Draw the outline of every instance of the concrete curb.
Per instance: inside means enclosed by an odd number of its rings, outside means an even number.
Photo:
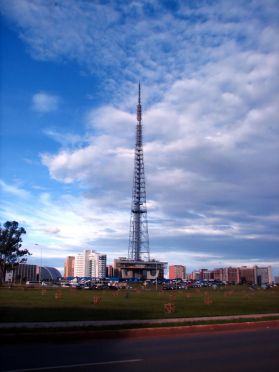
[[[113,330],[92,330],[88,329],[63,331],[52,329],[50,333],[46,330],[25,330],[19,333],[11,330],[5,330],[0,339],[0,344],[32,342],[30,343],[59,342],[76,342],[94,339],[113,339],[149,337],[170,336],[187,336],[203,334],[207,333],[238,332],[248,331],[251,332],[262,329],[279,329],[279,320],[270,320],[268,321],[216,324],[204,325],[178,326],[170,327],[148,328],[127,329]]]
[[[123,331],[123,336],[125,333],[125,337],[145,337],[175,335],[197,334],[202,333],[228,331],[234,331],[236,332],[242,330],[254,330],[268,328],[279,328],[279,320],[248,322],[238,323],[215,324],[207,325],[202,325],[180,326],[171,327],[151,328],[137,329],[123,330],[119,331],[120,335]]]
[[[261,319],[271,317],[279,317],[279,313],[273,313],[269,314],[254,314],[242,315],[220,316],[203,317],[185,318],[158,319],[136,320],[120,320],[92,321],[67,321],[45,322],[14,322],[0,323],[0,330],[19,329],[24,329],[28,330],[37,329],[56,329],[83,328],[94,327],[96,328],[101,327],[129,325],[151,325],[181,323],[192,323],[214,321],[214,322],[231,320],[254,319]]]

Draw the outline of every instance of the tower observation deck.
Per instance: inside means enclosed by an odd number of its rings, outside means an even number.
[[[131,260],[138,261],[145,260],[149,261],[150,259],[149,245],[148,224],[147,216],[146,197],[145,181],[144,164],[142,126],[142,117],[141,94],[141,87],[139,82],[138,93],[137,118],[136,131],[136,138],[134,160],[134,168],[133,185],[132,196],[129,240],[128,257]]]

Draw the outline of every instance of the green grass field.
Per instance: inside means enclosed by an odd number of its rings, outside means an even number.
[[[69,288],[49,288],[45,289],[25,288],[0,288],[0,322],[36,321],[81,320],[153,319],[162,318],[211,316],[266,313],[279,312],[279,287],[273,288],[267,290],[261,289],[252,290],[246,287],[237,286],[224,288],[194,289],[175,291],[162,291],[134,289],[129,290],[107,291],[78,290]],[[165,304],[172,304],[173,313],[166,312]]]

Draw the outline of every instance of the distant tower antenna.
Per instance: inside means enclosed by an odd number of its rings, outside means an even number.
[[[134,161],[134,168],[133,185],[131,209],[130,230],[128,254],[129,259],[137,261],[144,260],[150,260],[149,244],[148,225],[147,216],[146,197],[145,182],[144,163],[142,133],[142,117],[141,94],[141,86],[139,82],[138,91],[137,120],[136,129],[136,139]]]

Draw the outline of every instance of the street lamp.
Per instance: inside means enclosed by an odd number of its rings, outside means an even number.
[[[157,271],[157,260],[156,262],[156,292],[157,290],[158,283],[157,280],[158,276]]]
[[[35,243],[36,246],[40,246],[40,252],[41,254],[40,259],[40,263],[39,278],[39,282],[43,281],[42,280],[42,246],[38,245],[40,244]]]

